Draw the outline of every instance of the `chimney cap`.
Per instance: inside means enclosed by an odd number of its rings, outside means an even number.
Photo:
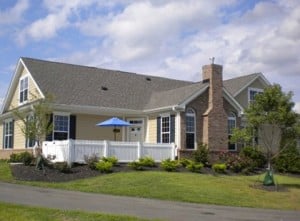
[[[208,59],[211,60],[211,64],[214,64],[215,58],[216,57],[212,57]]]

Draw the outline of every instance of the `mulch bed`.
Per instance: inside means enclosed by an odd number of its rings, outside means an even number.
[[[45,170],[38,170],[33,166],[25,166],[22,164],[16,164],[10,166],[11,168],[12,174],[17,180],[30,181],[35,181],[56,182],[64,182],[73,180],[78,179],[93,177],[101,174],[100,172],[95,170],[91,170],[87,165],[78,165],[71,168],[69,173],[63,173],[60,171],[56,169],[49,167],[45,167]]]
[[[28,181],[33,181],[56,182],[65,182],[80,179],[98,176],[106,174],[99,171],[90,169],[88,165],[82,164],[74,164],[68,173],[64,173],[52,167],[45,166],[45,170],[37,170],[34,165],[26,166],[22,164],[11,164],[10,167],[13,175],[15,179],[19,180]],[[120,172],[126,172],[135,171],[129,167],[124,163],[120,163],[113,167],[113,173]],[[163,170],[158,166],[151,168],[147,168],[144,170],[159,171]]]

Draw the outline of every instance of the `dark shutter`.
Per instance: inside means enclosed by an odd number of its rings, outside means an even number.
[[[161,143],[161,117],[157,117],[157,143]]]
[[[69,137],[71,139],[76,139],[76,117],[75,115],[71,115],[70,118],[70,122]]]
[[[175,115],[171,115],[170,126],[170,143],[174,143],[175,141]]]
[[[53,127],[51,131],[49,131],[49,132],[46,136],[46,141],[52,141],[53,139]],[[52,124],[53,126],[53,114],[50,114],[49,117],[49,122],[47,127],[49,128]]]
[[[13,119],[12,121],[12,137],[11,148],[14,148],[14,136],[15,138],[14,133],[14,125],[15,121]]]
[[[3,137],[2,148],[5,149],[5,130],[6,130],[5,126],[5,122],[3,122]]]

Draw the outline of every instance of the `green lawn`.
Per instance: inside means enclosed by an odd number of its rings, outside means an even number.
[[[5,203],[0,203],[0,220],[13,221],[41,221],[39,220],[48,221],[83,221],[87,220],[92,221],[146,221],[146,219],[141,219],[133,217],[125,216],[121,216],[111,215],[96,213],[90,213],[78,211],[68,211],[53,209],[48,209],[35,207],[23,206]]]
[[[300,210],[300,178],[286,176],[276,175],[275,178],[278,183],[285,188],[285,191],[276,192],[272,192],[250,187],[256,183],[259,179],[263,179],[263,175],[257,176],[218,176],[189,173],[174,173],[150,171],[140,172],[114,173],[91,178],[62,183],[26,182],[18,182],[25,184],[45,187],[49,187],[86,192],[103,193],[117,195],[121,195],[179,201],[234,206],[264,208],[282,209],[293,210]],[[11,182],[15,182],[8,171],[9,167],[4,163],[0,163],[0,180],[5,180]]]

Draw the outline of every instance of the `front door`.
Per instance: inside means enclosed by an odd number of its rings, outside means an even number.
[[[128,128],[128,141],[131,142],[143,142],[143,119],[131,119],[133,120],[129,120],[130,125],[131,124]]]

